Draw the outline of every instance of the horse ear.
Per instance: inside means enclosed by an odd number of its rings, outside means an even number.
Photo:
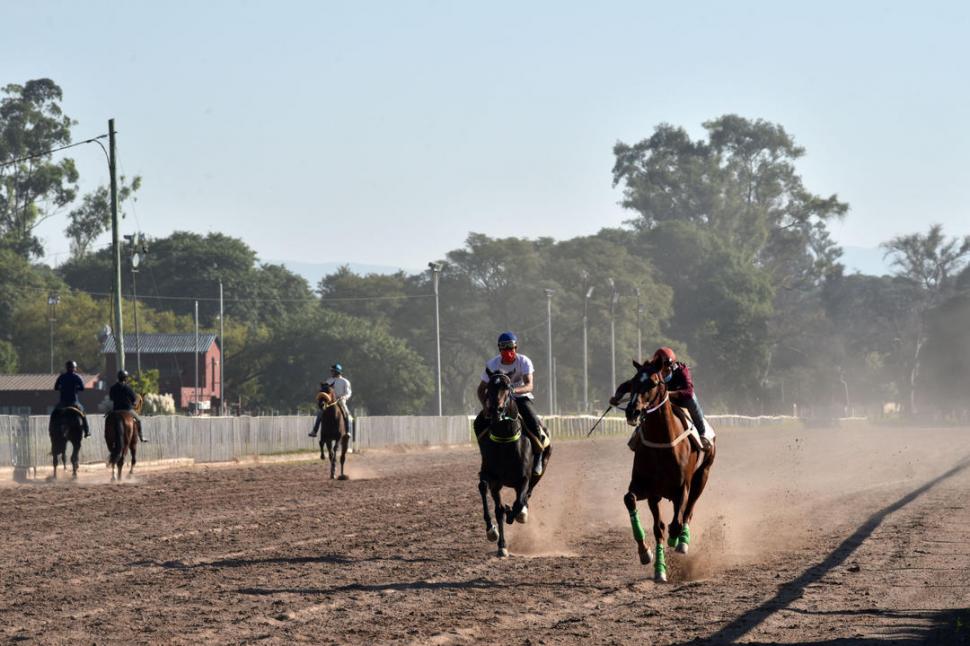
[[[633,359],[632,362],[633,366],[637,369],[638,372],[642,371],[644,366],[642,364],[638,363],[636,359]]]
[[[488,377],[491,377],[496,373],[490,369],[487,366],[485,370],[485,371]]]

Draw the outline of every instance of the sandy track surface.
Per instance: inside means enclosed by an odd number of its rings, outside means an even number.
[[[109,473],[86,475],[78,483],[32,484],[0,487],[0,640],[43,643],[198,642],[503,644],[614,643],[811,643],[815,644],[970,643],[970,431],[963,429],[766,430],[740,429],[720,432],[718,460],[696,514],[690,556],[670,555],[671,583],[654,584],[651,569],[639,565],[623,503],[633,457],[620,438],[558,443],[546,477],[534,495],[529,524],[509,527],[511,558],[500,560],[486,539],[476,484],[477,451],[471,448],[402,452],[372,452],[348,458],[349,482],[328,481],[321,462],[190,469],[147,473],[118,486],[105,483]]]

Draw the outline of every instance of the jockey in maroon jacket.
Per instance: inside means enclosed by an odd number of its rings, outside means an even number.
[[[694,424],[698,431],[705,451],[711,446],[710,440],[707,436],[707,430],[702,409],[696,394],[691,376],[689,367],[685,364],[676,360],[676,356],[672,349],[663,347],[656,351],[646,368],[649,372],[659,373],[666,386],[671,402],[688,411]],[[618,406],[622,396],[631,391],[631,385],[629,381],[619,385],[615,394],[609,401],[612,406]]]

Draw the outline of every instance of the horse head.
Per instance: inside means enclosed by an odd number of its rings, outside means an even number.
[[[335,398],[333,386],[324,382],[321,382],[321,388],[316,396],[317,404],[321,408],[333,402]]]
[[[517,410],[512,396],[513,388],[509,374],[499,370],[495,371],[486,368],[486,372],[489,379],[486,391],[486,414],[492,421],[510,417],[514,419],[517,415]]]
[[[632,364],[638,370],[631,382],[631,387],[630,391],[631,399],[626,411],[627,419],[631,424],[635,425],[642,414],[658,406],[666,395],[666,388],[659,374],[653,368],[650,363],[639,364],[635,359]]]

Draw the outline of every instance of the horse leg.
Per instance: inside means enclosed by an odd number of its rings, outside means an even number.
[[[479,473],[480,478],[478,488],[482,499],[484,520],[486,525],[486,535],[488,540],[493,542],[497,541],[499,536],[498,531],[494,525],[493,520],[486,495],[488,490],[488,484],[484,477],[484,473]]]
[[[348,479],[344,472],[344,467],[350,440],[350,435],[344,435],[340,440],[341,453],[340,454],[340,474],[339,479],[344,480]]]
[[[504,534],[505,522],[505,510],[503,509],[500,491],[501,485],[497,483],[492,483],[490,487],[495,508],[495,514],[497,518],[498,530],[498,548],[497,555],[500,557],[507,557],[509,554]]]
[[[704,462],[699,469],[694,472],[691,479],[690,489],[686,504],[684,508],[683,517],[683,522],[684,526],[681,532],[682,540],[684,547],[682,554],[687,552],[686,546],[690,541],[689,524],[693,515],[695,504],[704,490],[709,476],[710,470],[716,451],[716,440],[714,440],[710,449],[705,453]],[[679,543],[677,551],[681,551]]]
[[[133,471],[136,463],[136,448],[137,444],[132,437],[132,443],[130,447],[131,459],[131,464],[129,469],[128,476],[130,479],[133,475]]]
[[[645,533],[641,523],[636,505],[636,497],[632,491],[628,491],[623,500],[629,514],[634,538],[637,544],[639,557],[641,564],[646,565],[650,563],[653,559],[653,555],[644,541]]]
[[[319,439],[320,454],[320,460],[326,460],[325,445],[325,440],[322,432]]]
[[[75,442],[72,441],[72,454],[71,458],[72,470],[72,477],[76,480],[79,466],[79,454],[81,441],[80,438]]]
[[[524,524],[528,519],[528,510],[527,506],[529,491],[528,480],[521,483],[516,489],[516,499],[510,514],[510,522],[514,520]]]
[[[659,506],[660,496],[650,496],[648,499],[648,504],[654,519],[654,535],[656,542],[656,554],[654,578],[656,582],[667,582],[667,572],[665,556],[665,548],[663,543],[665,527],[661,519]]]
[[[57,480],[58,455],[56,447],[52,452],[53,464],[53,473],[50,479]]]
[[[330,462],[330,479],[335,479],[336,459],[336,441],[327,440],[327,449]]]

